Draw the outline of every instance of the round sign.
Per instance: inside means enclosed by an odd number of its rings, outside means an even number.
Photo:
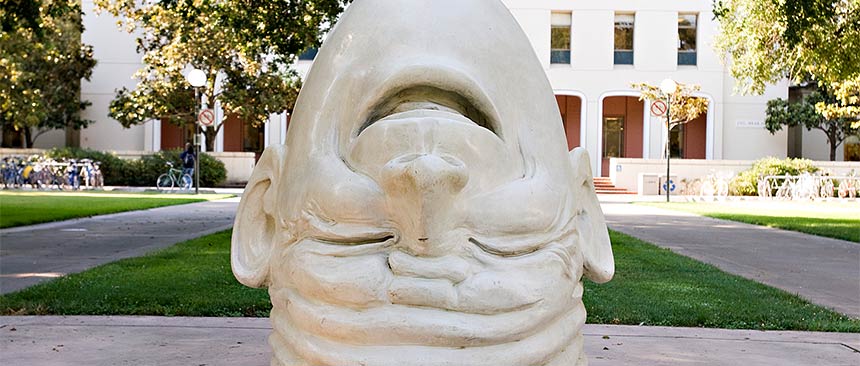
[[[651,113],[655,116],[659,117],[664,116],[668,108],[667,109],[667,105],[664,101],[660,100],[657,100],[652,103],[650,109]]]
[[[215,120],[215,116],[214,112],[210,109],[204,109],[199,113],[198,117],[198,121],[201,125],[206,126],[211,126],[213,125]]]

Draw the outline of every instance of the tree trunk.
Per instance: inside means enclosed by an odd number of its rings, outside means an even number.
[[[215,149],[215,141],[217,137],[217,130],[213,127],[205,127],[203,130],[205,136],[206,148],[205,150],[208,152],[213,152]]]
[[[24,138],[25,145],[26,143],[25,148],[29,148],[28,149],[33,147],[33,138],[31,129],[29,127],[25,127],[23,128],[25,140]]]
[[[836,159],[836,150],[838,146],[836,132],[835,130],[834,132],[832,126],[830,130],[831,131],[827,131],[827,135],[829,144],[830,154],[830,161],[835,161]]]

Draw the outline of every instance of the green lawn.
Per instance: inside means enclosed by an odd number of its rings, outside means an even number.
[[[226,198],[232,195],[206,194],[197,196],[185,194],[91,192],[28,192],[0,191],[0,228],[11,227],[83,217],[181,204]]]
[[[860,203],[820,203],[774,202],[763,201],[759,202],[687,203],[641,203],[662,208],[684,211],[714,218],[741,222],[800,232],[850,241],[860,243]]]
[[[711,266],[677,255],[625,235],[612,232],[612,237],[617,266],[616,278],[604,285],[587,284],[586,303],[590,323],[635,324],[759,329],[783,329],[860,332],[860,320],[850,319],[789,294],[736,276],[726,274]],[[19,292],[0,297],[0,314],[127,315],[221,316],[267,316],[270,306],[267,291],[243,287],[232,277],[229,261],[229,232],[223,232],[186,242],[144,257],[123,260],[59,279]]]

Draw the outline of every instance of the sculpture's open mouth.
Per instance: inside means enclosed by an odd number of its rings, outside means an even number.
[[[359,130],[359,134],[365,129],[376,122],[388,119],[405,118],[412,116],[421,116],[428,112],[440,112],[445,113],[457,120],[475,124],[485,128],[498,135],[490,116],[484,110],[480,103],[462,94],[437,88],[432,86],[422,85],[410,87],[390,93],[374,106],[369,117]]]

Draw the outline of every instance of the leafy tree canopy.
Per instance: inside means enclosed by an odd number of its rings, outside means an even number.
[[[44,37],[43,26],[51,27],[51,20],[80,10],[79,6],[76,2],[64,1],[42,0],[4,0],[3,7],[0,7],[0,28],[4,32],[14,32],[22,28],[25,28],[31,31],[39,38]]]
[[[851,120],[841,117],[836,113],[820,113],[819,106],[836,105],[837,98],[824,90],[813,92],[805,97],[800,102],[792,103],[782,99],[775,99],[768,102],[766,113],[765,127],[773,134],[785,127],[801,126],[809,130],[815,129],[822,131],[827,137],[830,150],[830,160],[834,161],[836,157],[836,149],[843,141],[845,137],[858,131],[850,125]]]
[[[134,90],[121,89],[111,104],[111,116],[127,127],[155,119],[161,119],[179,125],[194,122],[196,114],[195,93],[183,76],[192,67],[203,70],[207,76],[206,84],[200,90],[205,107],[213,107],[217,101],[227,114],[236,114],[244,120],[255,125],[266,123],[270,114],[292,109],[300,87],[300,80],[291,66],[298,54],[310,47],[318,46],[321,38],[342,11],[348,0],[266,1],[238,0],[171,0],[144,2],[125,0],[95,0],[96,6],[122,19],[120,25],[130,32],[139,32],[138,51],[143,53],[144,67],[134,75],[140,82]],[[213,149],[215,137],[221,125],[205,129],[207,149]]]
[[[69,127],[77,129],[84,127],[92,121],[80,119],[79,112],[88,106],[89,102],[79,100],[80,79],[89,79],[96,62],[93,58],[92,48],[81,43],[80,37],[83,30],[80,6],[75,0],[45,0],[40,2],[14,1],[0,15],[3,30],[0,34],[0,124],[7,130],[22,131],[25,137],[26,146],[31,147],[38,136],[50,130]],[[21,13],[12,13],[17,9],[23,9]]]
[[[851,122],[851,129],[860,130],[860,77],[854,79],[843,82],[839,82],[831,84],[831,89],[835,98],[835,102],[828,102],[822,101],[815,104],[815,110],[825,118],[832,120],[841,118]]]
[[[678,83],[676,90],[671,95],[669,108],[671,128],[681,124],[687,123],[695,119],[700,115],[707,112],[708,104],[707,99],[694,96],[694,93],[700,90],[700,85]],[[647,83],[632,83],[634,89],[640,90],[642,94],[639,100],[664,100],[666,97],[658,86],[651,85]]]
[[[809,80],[828,85],[860,78],[860,0],[719,0],[714,2],[714,13],[722,28],[715,41],[718,52],[731,57],[731,73],[738,82],[736,90],[743,94],[762,93],[766,85],[787,78],[797,82]]]

